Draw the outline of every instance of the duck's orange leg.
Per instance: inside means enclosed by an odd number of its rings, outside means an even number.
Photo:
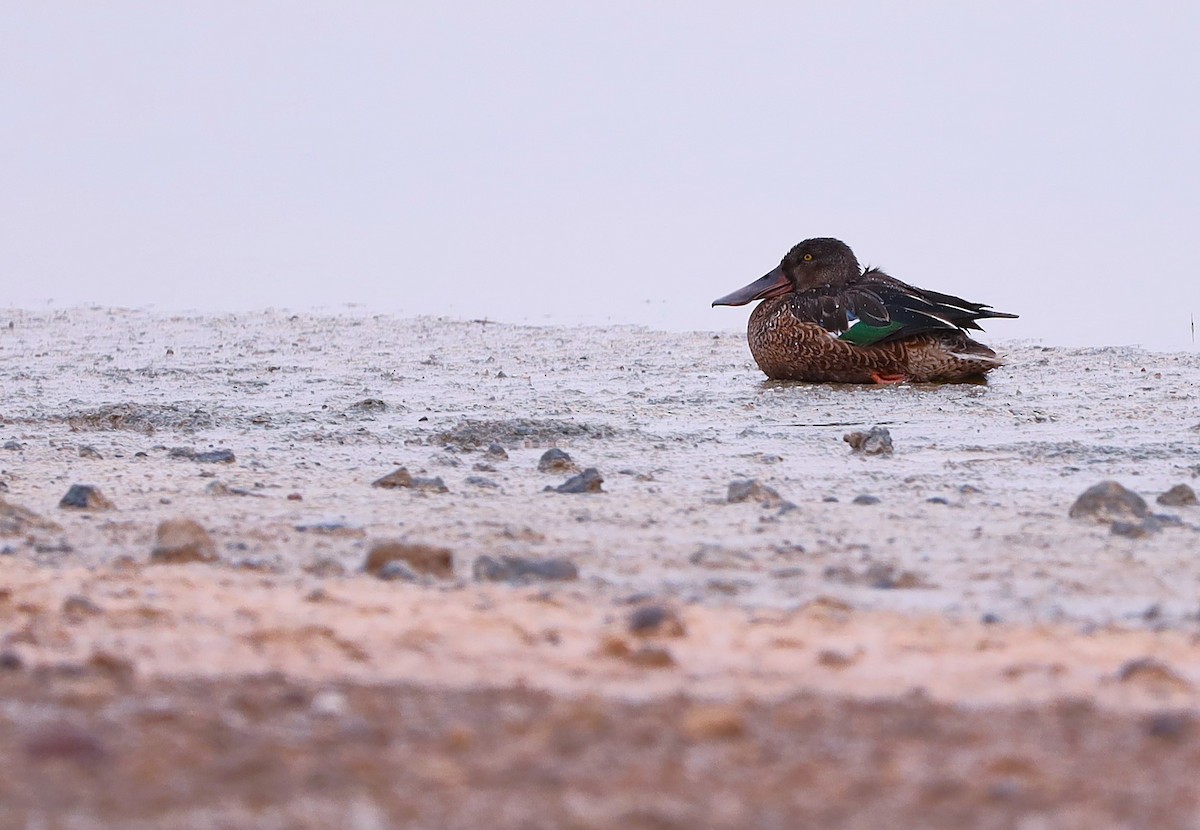
[[[902,374],[888,374],[872,373],[871,378],[877,384],[882,385],[897,384],[907,381],[907,376]]]

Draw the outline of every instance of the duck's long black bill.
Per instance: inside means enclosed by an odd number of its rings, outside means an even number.
[[[759,279],[742,288],[712,302],[713,307],[720,305],[731,306],[740,306],[759,299],[766,299],[783,295],[788,293],[793,289],[781,267],[777,267]]]

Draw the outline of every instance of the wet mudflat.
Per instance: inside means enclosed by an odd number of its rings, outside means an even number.
[[[738,333],[662,333],[633,328],[531,328],[476,322],[266,313],[215,317],[161,317],[142,312],[78,310],[8,313],[0,319],[0,744],[27,763],[4,783],[5,826],[189,826],[331,826],[503,826],[746,826],[879,826],[882,815],[912,826],[1164,826],[1194,825],[1194,716],[1200,706],[1200,510],[1189,497],[1200,468],[1200,356],[1112,348],[1068,349],[1000,343],[1010,362],[985,385],[861,388],[765,382]],[[1076,500],[1104,481],[1120,482],[1101,502]]]

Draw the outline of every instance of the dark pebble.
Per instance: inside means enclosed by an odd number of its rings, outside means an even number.
[[[7,440],[3,445],[3,449],[8,450],[20,450],[24,448],[24,444],[20,443],[19,441],[13,440]]]
[[[96,487],[88,485],[73,484],[57,505],[61,508],[67,508],[89,510],[104,510],[115,509],[115,504],[103,495]]]
[[[492,442],[487,448],[485,452],[485,456],[494,460],[507,460],[509,456],[505,448],[498,443]]]
[[[498,559],[485,555],[475,559],[472,568],[473,577],[479,581],[513,582],[520,581],[565,581],[578,579],[578,569],[571,561],[561,558],[536,560],[513,556],[502,556]]]
[[[390,473],[372,482],[371,486],[385,489],[404,488],[411,487],[413,483],[413,478],[409,473],[405,467],[400,467]]]
[[[234,453],[227,449],[219,449],[217,450],[207,451],[196,454],[192,459],[201,463],[233,463],[236,459]]]
[[[1125,683],[1137,681],[1165,686],[1191,689],[1191,684],[1174,670],[1171,666],[1160,660],[1150,657],[1142,657],[1126,661],[1116,672],[1116,679],[1120,682]]]
[[[67,597],[62,603],[62,613],[68,617],[81,618],[99,615],[103,613],[103,609],[85,595],[74,594]]]
[[[193,562],[212,562],[218,559],[215,544],[208,532],[193,519],[167,519],[158,525],[156,532],[156,541],[151,553],[151,562],[165,564],[179,564]]]
[[[799,577],[803,576],[805,572],[803,568],[796,566],[787,566],[785,567],[777,568],[770,571],[769,574],[772,578],[785,579]]]
[[[1160,712],[1152,715],[1147,719],[1146,726],[1147,733],[1154,737],[1166,739],[1178,739],[1187,737],[1192,730],[1192,719],[1188,714],[1179,712]]]
[[[1143,538],[1158,532],[1161,528],[1161,524],[1152,517],[1149,517],[1141,522],[1113,521],[1110,527],[1111,534],[1128,538]]]
[[[1090,488],[1080,495],[1069,510],[1069,517],[1074,518],[1088,518],[1101,522],[1118,521],[1127,522],[1134,519],[1143,519],[1149,516],[1149,509],[1143,498],[1115,481],[1104,481]]]
[[[414,489],[432,492],[445,493],[450,492],[441,477],[414,477],[412,480],[412,488]]]
[[[236,460],[233,452],[227,449],[222,449],[200,452],[188,447],[176,447],[168,450],[168,457],[177,459],[188,460],[204,463],[231,463]]]
[[[22,660],[17,653],[10,651],[0,652],[0,671],[15,671],[21,669],[24,665]]]
[[[1174,486],[1164,493],[1158,496],[1156,500],[1161,505],[1174,507],[1187,506],[1193,506],[1198,504],[1197,496],[1193,488],[1186,484],[1179,484]]]
[[[545,490],[568,494],[598,493],[603,492],[601,486],[604,480],[596,468],[588,468],[581,473],[571,477],[562,484],[556,487],[546,487]]]
[[[380,576],[383,568],[389,563],[399,561],[414,572],[431,575],[440,578],[450,578],[454,576],[453,555],[451,549],[416,543],[391,540],[378,542],[371,547],[363,566],[364,570],[368,573]]]
[[[466,483],[477,487],[493,489],[500,487],[495,481],[481,476],[470,476],[465,479]]]
[[[987,612],[982,615],[980,619],[981,623],[988,625],[993,625],[1001,623],[1002,619],[999,615],[992,612]]]
[[[357,411],[374,413],[387,411],[388,407],[386,403],[382,400],[374,398],[367,398],[353,404],[350,408]]]
[[[83,458],[102,459],[102,455],[93,447],[89,445],[83,445],[78,448],[78,455]]]
[[[880,503],[881,500],[875,496],[867,494],[862,494],[857,496],[853,499],[852,503],[862,505],[872,505]]]
[[[775,507],[782,505],[784,501],[778,492],[772,487],[762,484],[756,479],[743,479],[730,482],[727,489],[726,503],[742,503],[748,501],[754,501],[768,506]]]
[[[306,563],[302,567],[302,571],[319,578],[326,578],[339,577],[344,575],[346,570],[342,563],[336,559],[328,556],[323,556]]]
[[[396,581],[419,582],[420,578],[419,574],[403,561],[393,560],[385,564],[376,572],[375,576],[379,579],[386,581]]]
[[[852,452],[867,455],[893,455],[893,443],[889,431],[884,427],[874,426],[867,432],[858,431],[845,434],[842,439],[850,445]]]
[[[669,607],[661,604],[643,605],[633,610],[628,618],[628,628],[631,633],[640,636],[649,636],[656,635],[677,637],[684,636],[686,630],[678,614]]]
[[[538,464],[538,470],[541,472],[569,472],[578,469],[568,454],[562,450],[557,448],[553,448],[546,451],[540,458]]]
[[[949,501],[943,497],[931,497],[926,499],[927,503],[944,505],[948,505]]]

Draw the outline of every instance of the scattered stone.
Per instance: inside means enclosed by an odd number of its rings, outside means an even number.
[[[199,452],[189,447],[173,447],[168,452],[168,458],[196,461],[202,463],[233,463],[236,459],[234,453],[227,449],[221,449],[209,451]]]
[[[690,564],[702,566],[709,569],[739,569],[754,563],[754,557],[744,551],[710,543],[701,543],[695,551],[687,558]]]
[[[184,518],[164,520],[158,525],[156,533],[156,542],[151,552],[151,563],[178,564],[193,562],[213,562],[218,559],[215,544],[208,532],[196,521]]]
[[[831,649],[826,649],[819,652],[817,659],[818,664],[825,667],[837,669],[844,668],[857,662],[858,658],[858,654],[848,654],[842,651]]]
[[[385,489],[404,488],[412,487],[413,483],[413,478],[409,473],[405,467],[400,467],[390,473],[372,482],[371,486]]]
[[[481,476],[470,476],[465,479],[465,483],[482,488],[493,489],[499,488],[499,484],[492,480]]]
[[[13,671],[20,670],[24,664],[21,658],[16,652],[6,650],[0,652],[0,671]]]
[[[769,507],[779,507],[784,501],[778,492],[769,486],[762,484],[756,479],[733,480],[728,486],[726,501],[730,503],[740,503],[748,501],[754,501]]]
[[[1193,506],[1198,504],[1197,496],[1193,488],[1186,484],[1177,484],[1164,493],[1158,496],[1156,500],[1158,504],[1172,507]]]
[[[980,622],[985,625],[994,625],[999,624],[1003,621],[1001,616],[993,612],[986,612],[980,617]]]
[[[345,566],[338,560],[331,557],[325,556],[313,560],[303,565],[302,570],[307,573],[319,578],[330,578],[343,576],[346,571]]]
[[[538,464],[538,472],[553,472],[557,473],[572,472],[579,469],[566,452],[557,448],[550,448],[540,458]]]
[[[485,457],[495,460],[507,460],[509,457],[505,448],[498,443],[493,442],[488,447],[485,453]]]
[[[893,442],[888,429],[884,427],[874,426],[867,432],[857,431],[845,434],[842,439],[849,444],[852,452],[864,455],[882,455],[889,456],[893,454]]]
[[[382,577],[381,571],[388,563],[397,561],[402,562],[414,572],[431,575],[440,578],[452,578],[454,574],[453,563],[453,555],[451,549],[416,543],[391,540],[374,543],[369,552],[362,568],[368,573]]]
[[[69,618],[81,619],[102,614],[103,609],[85,595],[74,594],[67,597],[62,603],[62,613]]]
[[[634,665],[646,668],[668,668],[676,665],[676,661],[671,651],[666,647],[654,645],[642,645],[630,653],[626,659]]]
[[[83,458],[102,459],[102,455],[91,445],[81,445],[78,449],[78,455]]]
[[[441,493],[445,493],[449,492],[448,488],[441,477],[413,477],[411,487],[416,490]]]
[[[949,503],[948,499],[938,496],[925,499],[927,503],[943,505],[948,505]]]
[[[1144,538],[1161,531],[1161,524],[1152,517],[1148,518],[1140,522],[1113,521],[1110,526],[1110,534],[1129,538]]]
[[[668,668],[674,666],[676,662],[670,650],[659,645],[644,644],[635,649],[631,647],[623,638],[613,635],[609,635],[602,641],[599,651],[600,656],[610,657],[623,660],[637,666],[645,668]]]
[[[718,704],[693,704],[685,713],[682,720],[683,731],[694,740],[733,739],[741,737],[745,731],[745,722],[742,713],[733,706]]]
[[[881,500],[875,496],[867,494],[860,494],[852,500],[852,504],[869,505],[879,504]]]
[[[1148,507],[1142,497],[1124,487],[1116,481],[1104,481],[1090,488],[1080,495],[1069,510],[1069,517],[1089,519],[1100,522],[1140,520],[1150,516]]]
[[[1127,661],[1116,671],[1116,679],[1122,683],[1135,682],[1145,684],[1160,690],[1189,691],[1193,685],[1171,667],[1160,660],[1148,656]]]
[[[632,634],[643,637],[654,636],[679,637],[685,636],[686,630],[680,616],[671,608],[661,604],[653,604],[640,606],[632,611],[628,620],[628,628]]]
[[[258,493],[241,488],[231,487],[219,481],[213,481],[206,486],[205,490],[208,494],[216,496],[240,496],[266,498],[265,494]]]
[[[124,684],[132,680],[135,674],[135,667],[132,660],[102,650],[93,652],[87,663],[88,668]]]
[[[366,398],[351,405],[350,409],[354,411],[370,413],[377,413],[386,412],[388,408],[387,404],[382,400],[375,398]]]
[[[786,566],[784,567],[776,568],[769,571],[769,576],[778,579],[784,579],[795,578],[803,576],[805,572],[803,568],[796,566]]]
[[[0,497],[0,537],[24,536],[38,530],[51,532],[61,530],[60,526],[44,518],[30,510],[22,506],[10,503]]]
[[[303,497],[301,493],[297,492],[294,492],[287,494],[286,499],[290,501],[302,501]]]
[[[73,484],[57,505],[61,508],[66,508],[86,510],[108,510],[115,509],[115,504],[103,495],[96,487],[88,485]]]
[[[18,441],[14,440],[8,440],[3,444],[3,449],[14,451],[24,449],[25,445]]]
[[[378,579],[386,581],[396,581],[419,582],[421,578],[419,574],[415,571],[406,563],[400,560],[393,560],[383,565],[375,575]]]
[[[569,478],[562,484],[556,487],[546,486],[544,490],[567,494],[598,493],[604,492],[601,486],[604,480],[597,468],[587,468],[583,472]]]
[[[489,463],[481,461],[473,464],[472,469],[477,472],[496,472],[496,467]]]
[[[548,581],[566,581],[578,579],[578,570],[574,563],[564,558],[556,558],[537,560],[514,556],[505,555],[497,559],[486,555],[477,557],[472,566],[473,577],[478,581],[509,582]]]
[[[233,563],[233,567],[239,570],[243,570],[270,573],[281,573],[284,569],[277,559],[266,556],[249,556],[238,559]]]
[[[1159,712],[1152,714],[1146,721],[1146,732],[1153,737],[1174,740],[1187,738],[1193,730],[1193,721],[1189,714],[1181,712]]]

